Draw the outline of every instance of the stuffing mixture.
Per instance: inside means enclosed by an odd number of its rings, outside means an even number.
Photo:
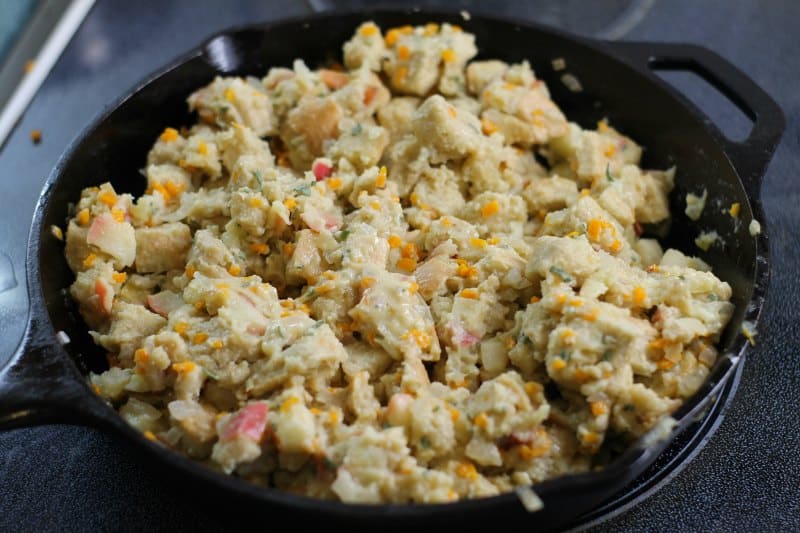
[[[595,469],[603,442],[631,442],[672,412],[701,385],[718,355],[714,345],[732,313],[731,289],[701,261],[642,237],[642,226],[667,220],[674,170],[640,169],[641,147],[603,121],[588,130],[568,121],[527,62],[477,61],[474,36],[449,23],[381,29],[367,21],[343,47],[343,64],[313,70],[299,59],[289,68],[271,68],[264,78],[219,77],[187,98],[199,122],[190,128],[165,128],[146,157],[146,192],[137,199],[107,184],[84,190],[66,230],[66,259],[77,277],[70,290],[96,343],[108,354],[109,370],[90,376],[92,387],[148,438],[214,468],[268,486],[313,497],[363,503],[442,502],[490,496],[561,475]]]

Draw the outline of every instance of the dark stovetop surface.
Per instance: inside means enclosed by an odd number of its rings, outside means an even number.
[[[590,3],[567,0],[560,2],[499,2],[491,7],[493,12],[560,26],[583,35],[636,40],[677,41],[699,43],[730,59],[777,99],[788,117],[787,131],[766,176],[762,196],[771,238],[773,274],[770,294],[756,349],[745,363],[740,388],[716,434],[687,467],[639,504],[594,528],[598,529],[671,530],[800,530],[800,423],[796,414],[800,401],[800,362],[795,353],[800,341],[797,275],[800,271],[800,180],[795,179],[800,163],[800,98],[796,89],[800,80],[800,41],[796,34],[800,3],[791,1],[608,0]],[[40,187],[68,143],[103,107],[145,75],[219,29],[238,24],[302,14],[334,4],[326,1],[290,2],[243,0],[223,4],[181,0],[136,2],[100,1],[59,61],[0,155],[0,364],[12,352],[24,328],[27,300],[24,287],[24,256],[29,223]],[[0,432],[0,530],[216,530],[243,526],[238,515],[195,503],[195,491],[181,489],[171,473],[148,463],[127,444],[102,432],[78,427],[52,426]],[[742,123],[717,96],[689,85],[685,78],[675,80],[718,122],[741,134]],[[43,130],[43,143],[34,147],[28,135],[35,128]],[[477,12],[479,2],[461,2],[457,4]],[[8,275],[16,271],[16,287]]]

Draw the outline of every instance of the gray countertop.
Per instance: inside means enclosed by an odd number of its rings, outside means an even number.
[[[766,175],[761,193],[771,238],[773,268],[770,295],[755,352],[747,359],[738,393],[714,437],[686,468],[646,500],[600,525],[597,529],[678,531],[693,530],[800,530],[800,425],[796,413],[800,404],[800,338],[797,277],[800,272],[800,126],[800,39],[797,34],[800,1],[640,0],[631,9],[624,0],[587,3],[568,0],[564,2],[497,2],[490,11],[560,26],[584,35],[700,44],[720,53],[748,74],[780,103],[787,117],[787,130]],[[43,181],[69,142],[103,107],[145,75],[215,31],[238,24],[306,13],[333,2],[285,2],[248,0],[220,3],[191,0],[131,2],[100,0],[56,66],[0,155],[0,284],[13,268],[17,286],[0,293],[0,363],[12,352],[24,328],[27,303],[24,286],[24,255],[30,218]],[[51,426],[0,432],[0,530],[217,530],[244,526],[237,517],[210,506],[198,506],[171,473],[148,463],[126,443],[96,430],[67,426]],[[674,79],[715,121],[735,134],[745,131],[742,122],[718,96],[685,78]],[[32,129],[42,129],[43,143],[34,146],[28,137]],[[477,11],[488,2],[457,2],[460,6]]]

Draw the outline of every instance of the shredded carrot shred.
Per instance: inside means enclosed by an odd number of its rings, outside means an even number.
[[[500,209],[499,203],[495,200],[490,200],[492,201],[488,202],[481,207],[481,213],[484,218],[490,217],[498,213]]]
[[[456,61],[457,57],[456,52],[452,49],[449,48],[442,51],[441,56],[442,60],[446,63],[451,63]]]
[[[398,268],[407,272],[411,272],[416,269],[417,263],[413,258],[402,258],[398,260],[397,265]]]
[[[471,462],[465,461],[459,464],[456,468],[456,475],[462,478],[473,480],[477,479],[478,475],[477,471],[474,465]]]
[[[381,188],[385,187],[386,183],[387,175],[387,168],[384,166],[382,166],[379,171],[378,177],[376,179],[376,186],[380,188]]]
[[[633,290],[632,296],[634,305],[641,307],[643,307],[645,304],[647,296],[645,289],[640,286],[636,286]]]
[[[258,254],[263,255],[267,253],[269,249],[268,245],[265,243],[251,243],[249,247],[250,251]]]
[[[160,140],[166,143],[174,141],[178,139],[179,135],[178,131],[175,129],[167,126],[160,136]]]
[[[435,23],[429,23],[424,26],[424,32],[423,32],[425,36],[432,36],[438,33],[439,31],[439,25]]]
[[[405,66],[401,66],[396,69],[392,78],[395,85],[402,85],[405,81],[408,75],[408,68]]]
[[[184,361],[182,362],[177,362],[172,364],[172,368],[176,373],[180,374],[184,374],[192,371],[198,366],[194,362],[190,361]]]
[[[464,298],[476,300],[480,298],[479,292],[475,289],[463,289],[460,294],[460,296]]]
[[[117,200],[117,196],[114,192],[105,190],[98,195],[98,201],[106,205],[110,208],[116,204]]]
[[[608,411],[607,405],[601,401],[590,402],[590,407],[591,411],[594,416],[600,416],[607,413]]]
[[[279,410],[283,413],[289,412],[293,406],[300,403],[300,400],[295,396],[291,396],[282,402]]]
[[[486,135],[490,135],[498,131],[498,128],[496,124],[487,118],[481,119],[482,132]]]
[[[81,226],[85,226],[88,225],[90,218],[90,213],[88,209],[84,208],[78,213],[77,218],[78,222]]]
[[[384,40],[386,46],[391,47],[395,45],[400,35],[400,30],[396,29],[390,29],[387,33]]]
[[[366,37],[370,37],[375,35],[379,33],[379,29],[374,23],[368,23],[364,25],[359,29],[359,35]]]

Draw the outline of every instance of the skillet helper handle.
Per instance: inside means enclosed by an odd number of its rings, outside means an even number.
[[[628,60],[630,64],[652,78],[659,79],[651,73],[656,70],[671,71],[689,71],[704,79],[737,106],[754,123],[751,132],[745,140],[738,142],[729,139],[717,131],[720,142],[724,145],[730,160],[740,177],[750,197],[758,200],[762,176],[783,133],[785,126],[784,114],[777,103],[749,77],[727,60],[708,49],[698,45],[649,42],[606,42],[607,47]]]
[[[53,336],[46,331],[50,328],[50,324],[32,309],[29,316],[28,325],[20,345],[5,367],[0,370],[0,430],[51,423],[72,423],[94,425],[101,420],[102,401],[92,392],[77,369],[63,352],[59,353],[59,347],[54,345]]]

